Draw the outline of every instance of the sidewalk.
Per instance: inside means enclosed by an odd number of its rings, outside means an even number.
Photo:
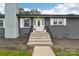
[[[49,47],[51,46],[36,46],[34,47],[33,56],[55,56],[55,55],[51,48]]]

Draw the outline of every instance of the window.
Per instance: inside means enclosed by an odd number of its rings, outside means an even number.
[[[4,26],[3,21],[4,20],[0,18],[0,28],[3,28]]]
[[[57,21],[54,21],[53,24],[57,24]]]
[[[3,20],[0,20],[0,27],[3,27]]]
[[[29,27],[29,19],[24,19],[24,27]]]
[[[59,24],[63,24],[62,21],[59,21]]]
[[[40,21],[38,21],[38,26],[40,26]]]
[[[20,18],[20,28],[29,28],[31,25],[31,19],[29,18]]]
[[[50,24],[53,25],[66,25],[66,19],[64,18],[51,18],[50,20]]]

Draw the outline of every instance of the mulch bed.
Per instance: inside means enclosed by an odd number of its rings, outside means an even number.
[[[28,39],[26,38],[20,38],[12,39],[8,39],[0,38],[0,48],[8,49],[17,50],[23,50],[33,52],[33,47],[27,46]]]
[[[54,46],[59,48],[66,49],[66,48],[69,49],[79,49],[79,39],[53,39],[53,41],[52,41]]]

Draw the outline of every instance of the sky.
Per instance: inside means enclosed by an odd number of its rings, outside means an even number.
[[[55,4],[47,3],[20,3],[22,4],[18,4],[18,7],[26,8],[33,9],[43,9],[41,10],[46,9],[51,9],[58,4],[53,3]]]
[[[4,14],[5,12],[5,4],[4,3],[0,3],[0,13]]]
[[[37,9],[42,12],[40,13],[42,14],[79,14],[79,4],[77,3],[26,3],[24,4],[23,2],[22,4],[18,4],[18,7],[20,7],[24,8],[25,11],[30,11],[32,9]]]
[[[22,8],[26,11],[30,11],[32,9],[38,9],[39,12],[40,10],[41,14],[78,14],[79,16],[79,3],[18,3],[17,6],[18,8]],[[5,12],[5,4],[0,3],[0,12],[4,14]]]

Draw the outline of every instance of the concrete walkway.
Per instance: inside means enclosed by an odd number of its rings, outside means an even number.
[[[33,56],[55,56],[55,55],[50,47],[51,46],[35,46],[33,54]]]
[[[33,56],[55,56],[51,48],[52,45],[53,47],[53,44],[49,35],[48,32],[32,32],[31,34],[28,42],[27,45],[32,46],[34,46]]]

